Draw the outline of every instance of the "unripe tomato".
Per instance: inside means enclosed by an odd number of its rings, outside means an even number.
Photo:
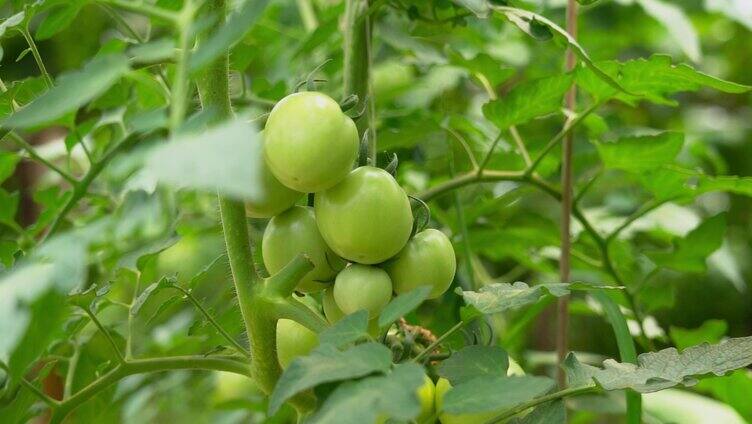
[[[265,124],[265,157],[272,172],[277,179],[289,188],[303,192],[317,192],[335,185],[349,173],[357,157],[359,146],[358,132],[353,121],[341,111],[339,104],[327,95],[316,92],[300,92],[285,97],[274,106]]]
[[[215,389],[211,399],[216,403],[220,403],[240,399],[245,399],[260,394],[260,390],[252,379],[244,375],[228,372],[221,371],[216,372]]]
[[[333,290],[333,294],[336,304],[344,314],[350,314],[360,310],[367,310],[370,318],[376,317],[389,302],[392,295],[392,285],[387,273],[380,268],[357,264],[353,264],[340,272],[336,278]]]
[[[395,258],[386,263],[385,268],[391,278],[395,293],[400,294],[406,293],[420,286],[427,285],[431,287],[429,298],[436,298],[445,292],[450,285],[454,277],[456,269],[456,258],[451,242],[445,234],[435,229],[427,229],[415,235]]]
[[[373,89],[377,102],[385,102],[390,100],[412,85],[415,79],[415,73],[412,67],[397,60],[389,60],[376,65],[373,70]]]
[[[297,289],[302,292],[313,292],[321,290],[330,284],[324,283],[332,280],[341,269],[345,267],[345,262],[334,254],[319,233],[313,209],[309,207],[295,206],[270,220],[263,235],[262,244],[262,253],[264,265],[271,274],[278,272],[299,254],[303,253],[307,255],[314,265],[314,269],[305,275],[298,284]]]
[[[246,199],[245,205],[247,215],[254,218],[270,218],[280,213],[293,206],[303,193],[291,189],[279,182],[270,171],[266,163],[264,156],[264,150],[263,131],[253,146],[253,152],[254,156],[251,162],[255,165],[252,167],[255,174],[255,182],[258,183],[257,194],[253,199]]]
[[[276,340],[277,354],[280,365],[284,370],[295,358],[306,355],[316,347],[319,342],[317,334],[300,324],[292,320],[286,319],[281,319],[277,321],[276,334]]]
[[[328,190],[315,194],[315,213],[320,232],[327,243],[338,255],[355,262],[366,264],[374,264],[382,262],[393,256],[403,248],[408,239],[412,228],[413,218],[408,198],[404,191],[389,173],[381,169],[369,166],[363,166],[354,170],[341,182]]]

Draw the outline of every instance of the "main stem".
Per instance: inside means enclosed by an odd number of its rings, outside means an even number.
[[[276,322],[271,311],[264,307],[264,303],[258,300],[257,292],[261,286],[261,282],[254,272],[251,245],[247,225],[244,204],[240,201],[219,195],[219,207],[226,247],[238,300],[248,336],[250,340],[252,360],[252,376],[261,389],[268,393],[272,391],[281,373],[281,369],[276,358]],[[209,65],[197,79],[200,100],[203,108],[214,108],[220,119],[228,119],[233,115],[229,98],[228,55],[226,52]],[[212,0],[206,3],[207,12],[216,14],[221,21],[215,28],[222,25],[226,15],[226,0]]]
[[[371,57],[371,16],[366,16],[369,0],[346,0],[345,7],[344,32],[344,97],[353,94],[358,95],[358,103],[354,110],[364,111],[363,115],[356,122],[360,135],[368,133],[369,140],[368,157],[375,166],[376,160],[376,134],[373,127],[375,111],[370,79]]]
[[[573,191],[572,172],[573,138],[573,131],[569,131],[563,140],[562,153],[562,163],[561,184],[562,190],[561,213],[561,242],[559,268],[559,277],[561,282],[568,283],[570,279],[571,235],[571,218]],[[560,388],[566,388],[566,375],[561,365],[565,358],[568,350],[569,308],[569,296],[561,296],[557,302],[557,322],[556,345],[558,364],[557,380]],[[577,36],[577,4],[575,0],[568,0],[566,24],[567,31],[575,40]],[[566,108],[574,112],[576,105],[576,87],[574,84],[566,94]],[[566,53],[566,71],[572,71],[576,64],[576,55],[570,46]]]

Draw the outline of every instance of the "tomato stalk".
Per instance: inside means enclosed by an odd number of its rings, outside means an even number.
[[[371,20],[368,10],[368,0],[346,0],[345,6],[344,27],[344,97],[354,94],[358,96],[358,103],[355,110],[364,110],[363,115],[356,122],[360,134],[368,133],[368,157],[372,164],[376,164],[376,135],[374,127],[375,111],[370,75],[372,62],[371,39]]]

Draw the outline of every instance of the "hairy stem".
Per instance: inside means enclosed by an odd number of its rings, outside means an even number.
[[[364,114],[357,122],[360,135],[368,132],[369,145],[368,150],[368,157],[374,165],[376,161],[376,135],[374,127],[375,110],[370,78],[371,58],[371,30],[372,20],[367,14],[369,0],[345,0],[344,45],[344,97],[353,94],[358,95],[358,104],[354,109],[359,110],[364,110]]]

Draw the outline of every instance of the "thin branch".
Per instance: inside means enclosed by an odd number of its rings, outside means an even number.
[[[509,418],[524,412],[531,408],[535,407],[542,404],[567,397],[571,397],[598,391],[597,387],[593,385],[589,385],[587,386],[583,386],[565,389],[522,403],[510,409],[486,422],[486,424],[490,424],[502,422]]]
[[[44,237],[40,242],[56,232],[66,217],[87,192],[89,187],[95,179],[102,171],[105,167],[121,150],[134,144],[138,139],[138,134],[131,134],[108,151],[103,156],[100,160],[92,164],[86,175],[74,186],[73,194],[57,215]]]
[[[53,408],[59,406],[59,402],[45,394],[30,382],[24,378],[20,379],[21,384],[29,390],[36,396],[50,407]]]
[[[501,131],[494,140],[480,165],[477,169],[477,175],[481,175],[491,159],[492,155],[502,136],[502,132]]]
[[[636,211],[606,237],[606,241],[609,243],[615,239],[618,235],[636,221],[646,215],[650,212],[675,199],[676,198],[668,198],[670,199],[654,200],[642,206],[643,207]]]
[[[119,348],[109,332],[101,323],[89,307],[83,308],[86,313],[99,330],[105,337],[108,341],[112,349],[116,355],[119,362],[124,364],[125,359]]]
[[[33,38],[29,32],[28,27],[28,22],[24,25],[18,29],[23,36],[29,46],[36,63],[47,86],[47,88],[52,88],[54,84],[51,77],[46,68]]]
[[[413,362],[419,362],[423,358],[432,353],[443,341],[466,325],[472,321],[460,321],[448,330],[422,351],[417,355],[413,358]]]
[[[596,102],[589,107],[584,111],[572,118],[567,119],[561,131],[554,136],[541,151],[532,162],[530,166],[526,168],[526,173],[531,174],[536,170],[540,163],[551,150],[557,145],[575,128],[588,116],[602,105],[602,102]]]
[[[532,161],[529,153],[525,146],[523,141],[515,125],[509,127],[509,131],[517,147],[525,162],[527,168],[532,165]]]
[[[57,174],[62,178],[75,186],[78,182],[78,180],[70,174],[40,155],[33,146],[13,131],[10,131],[5,135],[21,148],[25,150],[29,156],[31,158]]]
[[[457,225],[459,228],[462,239],[462,244],[467,277],[469,283],[466,289],[473,290],[476,288],[475,279],[475,274],[472,259],[473,261],[472,249],[470,243],[468,230],[464,212],[458,191],[453,191],[453,200],[457,218]],[[450,151],[449,158],[449,166],[452,177],[455,175],[455,164],[453,151]],[[481,174],[483,169],[478,169]]]
[[[471,163],[474,170],[480,169],[478,163],[472,151],[464,138],[456,131],[452,128],[448,127],[443,128],[448,132],[458,141],[465,151]]]
[[[185,295],[189,300],[204,316],[226,340],[240,353],[246,358],[250,359],[251,356],[249,351],[237,342],[215,319],[201,304],[191,292],[180,286],[174,285],[173,287]]]

